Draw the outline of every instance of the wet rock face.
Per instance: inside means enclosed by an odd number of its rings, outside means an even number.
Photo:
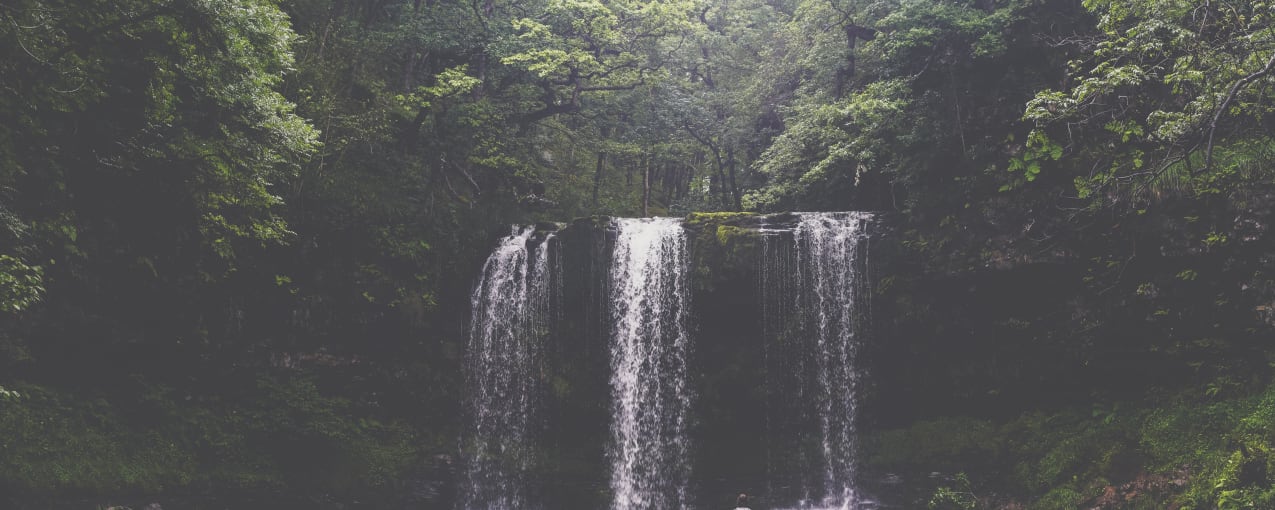
[[[684,231],[688,300],[669,309],[686,314],[689,339],[686,356],[686,396],[693,401],[683,422],[690,477],[682,503],[697,502],[711,506],[746,491],[771,504],[791,504],[799,497],[793,490],[821,493],[825,484],[848,484],[849,471],[835,473],[836,482],[823,481],[820,433],[834,431],[844,437],[850,429],[835,423],[823,432],[813,409],[800,416],[786,418],[817,438],[814,442],[782,444],[769,438],[780,430],[772,427],[775,402],[800,400],[800,395],[779,395],[773,388],[776,367],[767,367],[768,337],[781,333],[764,328],[765,309],[778,309],[774,303],[768,304],[763,275],[768,246],[772,252],[797,250],[794,233],[802,219],[798,214],[770,215],[717,213],[695,214],[677,222]],[[542,224],[527,236],[530,247],[552,236],[561,297],[551,305],[554,324],[545,338],[533,374],[543,408],[525,434],[537,447],[534,473],[527,477],[526,499],[543,502],[545,508],[597,508],[613,506],[614,466],[624,452],[606,446],[614,441],[612,346],[618,318],[614,298],[619,282],[613,273],[623,233],[609,217],[582,218],[566,225]],[[814,474],[801,484],[776,475],[778,469],[807,470]],[[638,366],[637,377],[668,362],[667,355]],[[771,267],[772,280],[791,276]],[[771,298],[795,301],[797,293]],[[819,357],[811,354],[810,369],[814,371]],[[801,336],[799,328],[782,334],[792,337]],[[818,390],[812,386],[803,394],[812,395]],[[834,446],[840,456],[846,445]]]

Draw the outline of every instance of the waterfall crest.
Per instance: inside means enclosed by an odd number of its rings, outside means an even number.
[[[687,241],[680,220],[665,218],[647,219],[619,219],[612,222],[616,235],[610,273],[612,430],[610,447],[612,508],[616,510],[676,509],[691,507],[689,488],[690,447],[687,435],[691,398],[687,377],[690,342],[688,327],[689,303]]]
[[[542,389],[538,374],[542,349],[541,340],[552,326],[550,306],[555,288],[549,252],[553,233],[532,247],[534,227],[514,227],[512,233],[503,239],[486,261],[481,278],[471,297],[472,312],[466,362],[466,374],[470,391],[469,403],[470,433],[465,450],[467,461],[459,508],[471,510],[514,510],[539,508],[530,493],[526,477],[534,466],[534,439]]]

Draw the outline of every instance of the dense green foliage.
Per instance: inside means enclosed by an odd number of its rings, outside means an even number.
[[[1191,393],[1157,399],[1152,406],[1097,406],[1093,408],[1029,413],[1011,420],[998,422],[966,417],[946,417],[876,434],[869,439],[869,465],[921,477],[937,469],[950,473],[977,468],[974,479],[962,473],[949,480],[929,480],[936,487],[929,508],[996,508],[1017,500],[1032,509],[1111,508],[1267,508],[1274,502],[1270,451],[1273,446],[1275,391],[1269,389],[1249,397],[1218,400]]]
[[[147,385],[138,406],[125,411],[101,399],[86,401],[35,386],[26,391],[22,405],[6,406],[0,418],[8,435],[3,446],[4,462],[1,476],[17,490],[56,489],[71,492],[111,494],[125,489],[150,491],[197,486],[219,486],[240,489],[275,489],[288,486],[338,493],[359,487],[384,487],[404,469],[424,443],[401,423],[383,423],[373,419],[350,420],[350,401],[321,395],[309,379],[281,379],[265,376],[219,396],[189,400],[170,387]]]
[[[681,215],[694,212],[866,209],[888,216],[890,251],[874,298],[882,321],[882,359],[908,359],[908,365],[877,373],[879,394],[928,395],[927,411],[883,412],[882,427],[921,421],[902,436],[884,435],[878,466],[931,465],[971,474],[935,497],[935,506],[972,504],[965,494],[987,490],[1049,509],[1088,500],[1097,486],[1129,482],[1111,466],[1129,464],[1151,477],[1188,471],[1186,488],[1164,497],[1201,508],[1268,504],[1270,484],[1244,471],[1268,458],[1275,299],[1271,221],[1275,219],[1271,87],[1275,82],[1275,6],[1260,1],[863,0],[196,0],[126,1],[9,0],[0,7],[0,493],[26,494],[309,489],[354,496],[426,469],[457,434],[466,293],[491,239],[510,224],[594,215]],[[698,240],[729,269],[753,243],[721,216],[693,215],[690,223],[721,224]],[[1135,403],[1165,393],[1179,396],[1157,411]],[[1093,407],[1111,420],[1059,410]]]

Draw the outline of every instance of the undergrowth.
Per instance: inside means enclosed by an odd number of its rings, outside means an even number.
[[[361,416],[346,399],[322,394],[311,380],[303,377],[261,377],[253,385],[248,399],[187,395],[163,386],[150,386],[134,399],[112,401],[34,385],[15,386],[24,398],[0,402],[0,487],[12,493],[63,494],[160,493],[166,491],[237,490],[321,487],[326,492],[375,489],[400,478],[421,456],[419,442],[407,424]]]
[[[933,472],[962,473],[955,483],[940,484],[927,501],[933,508],[997,508],[1017,504],[1030,510],[1056,510],[1082,508],[1158,509],[1162,508],[1203,509],[1275,508],[1275,393],[1274,385],[1256,394],[1223,399],[1189,392],[1143,406],[1096,406],[1092,408],[1027,413],[1008,421],[996,422],[966,417],[948,417],[915,423],[908,428],[877,432],[865,439],[867,465],[872,471],[926,473]],[[978,497],[958,500],[953,494],[970,494]]]

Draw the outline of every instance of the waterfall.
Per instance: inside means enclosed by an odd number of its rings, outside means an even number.
[[[856,469],[856,396],[860,381],[857,354],[864,327],[862,297],[865,284],[864,271],[870,215],[865,213],[801,213],[793,231],[764,229],[760,277],[763,296],[763,333],[768,339],[766,358],[768,395],[767,420],[771,442],[769,454],[771,461],[772,492],[799,499],[801,508],[832,508],[849,510],[860,504],[854,488]]]
[[[808,347],[799,312],[797,295],[801,284],[797,270],[798,251],[794,243],[794,229],[782,227],[774,228],[764,225],[762,229],[760,266],[758,272],[763,353],[766,420],[767,491],[774,501],[809,501],[815,483],[811,480],[809,466],[818,465],[818,460],[810,458],[814,452],[805,444],[820,433],[808,426],[813,410],[806,404],[810,391],[807,365],[814,363],[813,355]]]
[[[549,252],[554,235],[549,234],[533,248],[535,229],[531,227],[514,227],[513,232],[503,239],[485,263],[480,280],[471,297],[472,313],[466,363],[468,383],[471,394],[469,400],[470,435],[467,447],[466,483],[462,487],[460,508],[471,510],[514,510],[536,508],[538,502],[532,501],[526,477],[534,465],[534,439],[541,389],[539,374],[541,339],[552,327],[550,309],[555,287]]]
[[[690,343],[688,328],[689,302],[687,240],[679,219],[658,218],[654,219],[618,219],[613,222],[616,236],[610,274],[612,430],[610,447],[612,503],[613,510],[685,509],[691,506],[689,489],[690,447],[687,435],[691,396],[687,380]]]
[[[487,259],[472,297],[472,315],[466,355],[468,427],[462,444],[465,462],[457,496],[459,510],[594,508],[609,505],[612,510],[692,509],[697,502],[721,502],[722,485],[764,491],[767,501],[805,509],[865,510],[877,506],[857,490],[857,398],[861,389],[860,352],[867,330],[867,252],[872,216],[865,213],[795,213],[759,218],[759,245],[745,235],[727,264],[755,260],[757,294],[726,280],[751,271],[747,268],[691,275],[692,238],[679,218],[611,219],[604,238],[596,222],[578,222],[556,234],[516,226]],[[720,292],[726,303],[705,303],[703,324],[715,329],[732,320],[724,331],[707,331],[705,349],[716,354],[699,367],[745,371],[722,378],[692,379],[691,279],[706,277],[704,292]],[[692,451],[691,424],[697,414],[720,410],[728,414],[703,416],[722,436],[707,436],[696,448],[729,449]],[[739,459],[754,463],[721,476],[719,459]],[[720,231],[702,232],[706,250],[720,249]],[[697,383],[715,400],[698,407]]]

